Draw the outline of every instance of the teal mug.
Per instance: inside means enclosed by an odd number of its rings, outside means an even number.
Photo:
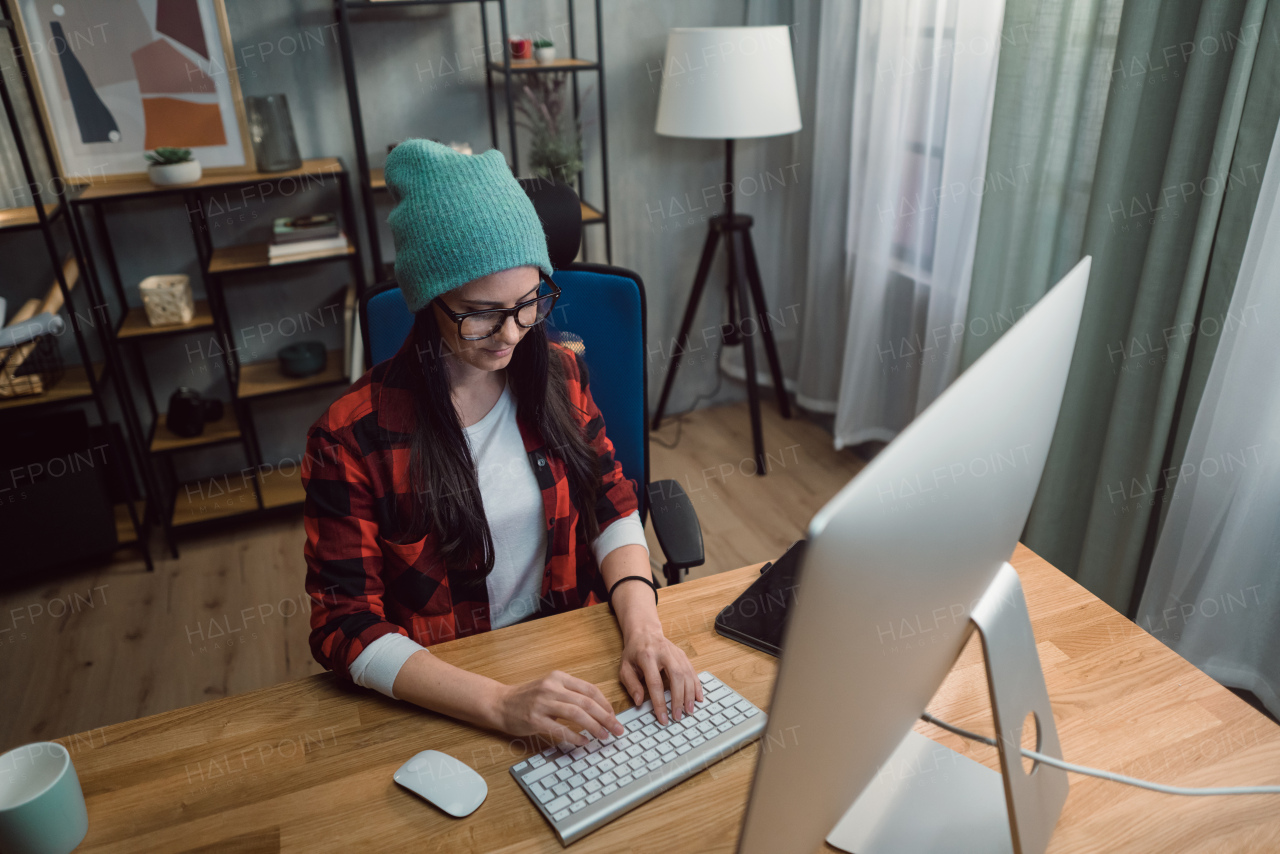
[[[0,756],[0,850],[9,854],[70,854],[87,835],[88,821],[85,801],[78,777],[66,748],[57,742],[37,742],[12,749]]]

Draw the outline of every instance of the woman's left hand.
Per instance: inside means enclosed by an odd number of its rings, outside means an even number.
[[[703,701],[702,685],[692,665],[684,651],[665,637],[659,623],[636,628],[626,634],[621,658],[620,680],[637,705],[641,703],[646,693],[653,699],[654,714],[664,727],[668,722],[662,675],[665,671],[671,694],[671,715],[676,721],[681,720],[684,714],[694,711],[694,703]]]

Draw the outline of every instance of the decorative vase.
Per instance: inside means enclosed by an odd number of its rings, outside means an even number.
[[[556,50],[554,46],[549,47],[538,47],[534,49],[534,57],[537,63],[542,64],[549,64],[555,61],[556,57]]]
[[[168,164],[151,164],[148,169],[148,176],[152,184],[159,186],[170,186],[188,184],[199,181],[202,176],[202,169],[198,160],[193,159],[188,161]]]
[[[286,97],[283,93],[263,96],[249,96],[244,99],[249,128],[257,169],[261,172],[277,172],[298,169],[302,164]]]

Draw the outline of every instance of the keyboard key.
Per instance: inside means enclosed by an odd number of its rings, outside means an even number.
[[[601,799],[603,796],[600,792],[596,792],[589,795],[586,800],[586,804],[591,804]]]
[[[559,796],[567,795],[571,788],[568,783],[563,783],[563,782],[555,785],[553,789],[556,795],[561,795]]]
[[[710,723],[717,726],[725,722],[725,718],[723,714],[716,714],[710,718]]]
[[[744,713],[747,718],[751,717],[758,713],[759,710],[755,708],[748,708]]]
[[[655,758],[647,764],[646,768],[650,771],[656,770],[658,768],[663,764],[663,760],[659,758]]]
[[[617,745],[609,744],[604,747],[600,752],[600,755],[605,758],[610,757],[617,753],[619,749]]]
[[[570,810],[566,808],[552,815],[553,820],[559,822],[570,814]]]
[[[574,803],[570,808],[570,812],[575,813],[582,809],[587,805],[585,799]]]
[[[567,782],[572,787],[580,787],[586,782],[585,778],[580,774],[574,774]]]
[[[532,757],[528,760],[531,768],[538,768],[546,764],[547,760],[543,755],[539,754]]]
[[[602,788],[601,793],[602,796],[607,796],[615,791],[619,788],[617,784],[610,783]]]
[[[617,762],[613,759],[605,759],[596,767],[603,772],[607,772],[616,767]]]
[[[593,793],[599,791],[604,785],[597,780],[589,780],[584,787],[588,793]]]
[[[617,737],[610,731],[606,729],[606,736],[598,741],[602,747],[611,744]]]
[[[649,749],[642,754],[640,758],[646,761],[651,761],[659,756],[657,749]]]
[[[564,767],[572,763],[572,757],[566,754],[559,756],[555,759],[555,765],[558,767]]]
[[[544,761],[542,767],[527,773],[523,778],[526,784],[532,784],[545,778],[553,779],[559,768],[553,763]]]
[[[547,805],[547,812],[555,813],[569,806],[571,800],[566,796],[561,796],[556,799]]]
[[[642,769],[647,765],[647,760],[639,757],[630,760],[629,765],[631,769],[636,770]]]
[[[705,738],[701,736],[696,736],[691,739],[689,743],[691,747],[695,747],[705,742]]]
[[[669,752],[663,753],[660,758],[662,763],[665,764],[669,762],[676,757],[676,751],[672,750]]]
[[[717,728],[719,732],[725,732],[730,729],[732,725],[726,721]]]
[[[527,761],[523,761],[514,766],[512,770],[518,772],[523,770],[529,767]]]
[[[571,766],[567,766],[559,769],[556,774],[556,778],[561,781],[566,781],[574,775],[575,771]]]
[[[649,737],[640,742],[640,746],[647,750],[651,749],[657,745],[657,741],[654,737]]]
[[[605,786],[616,782],[618,778],[616,774],[611,771],[609,771],[598,778]]]
[[[535,794],[540,803],[547,803],[555,798],[555,794],[545,788],[539,787],[540,791]]]
[[[595,767],[602,763],[606,758],[603,753],[595,753],[587,756],[587,762],[589,766]]]
[[[736,725],[746,719],[746,715],[739,713],[728,720],[731,725]]]
[[[577,786],[568,793],[568,796],[571,800],[576,801],[584,799],[587,793],[584,787],[581,786]]]
[[[577,747],[570,754],[573,760],[577,760],[581,758],[586,755],[587,751],[584,747]]]
[[[680,745],[676,749],[676,753],[681,755],[687,752],[692,749],[690,744],[685,743]]]

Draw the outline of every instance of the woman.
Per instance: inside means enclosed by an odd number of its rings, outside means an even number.
[[[664,672],[672,694],[670,718],[678,720],[703,698],[700,682],[685,654],[663,636],[642,527],[638,520],[635,484],[624,477],[589,389],[585,366],[576,354],[548,339],[544,322],[556,296],[543,228],[528,198],[496,149],[474,157],[418,138],[398,144],[386,160],[385,179],[396,204],[389,217],[396,250],[396,278],[416,321],[399,353],[368,371],[311,428],[302,472],[306,493],[306,586],[313,603],[310,643],[317,662],[354,682],[441,713],[518,736],[543,735],[577,745],[623,731],[603,693],[594,685],[558,670],[524,685],[507,685],[438,660],[427,648],[434,643],[508,625],[529,617],[610,601],[624,639],[618,678],[638,705],[647,692],[665,726]]]

